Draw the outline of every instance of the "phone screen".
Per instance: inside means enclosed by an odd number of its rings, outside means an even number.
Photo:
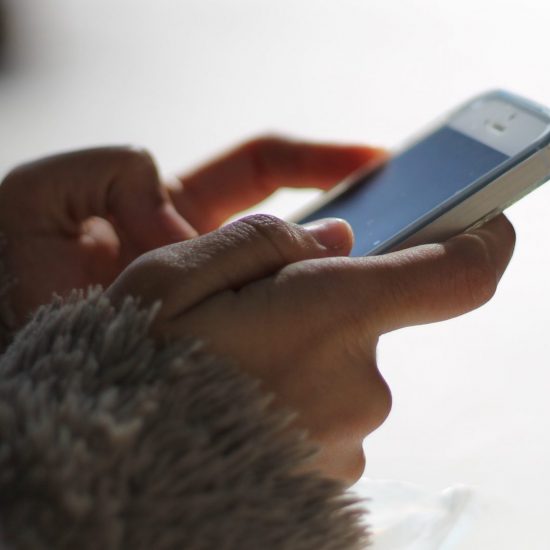
[[[453,196],[460,193],[481,177],[508,160],[509,156],[448,126],[444,126],[392,159],[381,169],[365,178],[326,205],[299,221],[303,223],[326,217],[339,217],[349,222],[355,234],[355,242],[351,255],[356,256],[373,254],[384,250],[386,244],[392,246],[401,240],[400,235],[407,226],[416,222]]]

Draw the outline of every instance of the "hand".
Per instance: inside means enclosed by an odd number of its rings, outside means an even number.
[[[6,261],[17,282],[10,295],[19,324],[39,305],[50,302],[53,292],[62,295],[71,289],[100,284],[107,287],[130,262],[144,252],[172,243],[186,240],[213,229],[237,211],[265,198],[279,186],[329,188],[350,172],[364,164],[380,162],[384,155],[377,149],[353,146],[316,145],[273,138],[264,138],[249,142],[190,175],[165,181],[161,180],[152,157],[143,150],[121,147],[99,148],[54,156],[18,167],[7,176],[0,188],[0,230],[7,238]]]
[[[203,339],[212,351],[233,358],[239,367],[261,379],[266,390],[275,394],[275,404],[299,412],[297,422],[322,449],[312,467],[327,475],[351,482],[359,477],[364,467],[362,439],[381,424],[390,410],[391,395],[376,365],[376,345],[380,335],[400,327],[446,319],[478,307],[492,296],[513,252],[515,237],[511,224],[502,215],[474,232],[458,236],[445,243],[421,246],[378,257],[347,258],[352,244],[351,230],[343,221],[331,220],[302,227],[267,216],[251,216],[193,240],[149,252],[132,263],[106,292],[117,303],[128,295],[139,296],[145,304],[163,300],[152,330],[160,336],[177,338],[192,335]]]

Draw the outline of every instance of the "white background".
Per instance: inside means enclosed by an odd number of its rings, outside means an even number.
[[[108,143],[137,143],[152,149],[164,172],[191,166],[240,139],[269,130],[314,139],[367,142],[392,147],[458,102],[489,88],[503,87],[550,105],[549,2],[543,1],[342,0],[247,0],[13,0],[13,69],[0,78],[0,173],[19,161],[56,150]],[[410,481],[435,492],[457,482],[471,486],[482,504],[474,526],[459,548],[550,549],[550,474],[550,379],[549,366],[550,186],[538,190],[508,211],[518,234],[515,256],[494,300],[478,311],[449,322],[400,331],[382,338],[379,353],[380,367],[394,391],[394,409],[386,424],[367,440],[368,476]],[[261,209],[285,216],[307,201],[312,193],[282,192]]]

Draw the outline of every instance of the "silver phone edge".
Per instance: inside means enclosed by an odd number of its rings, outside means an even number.
[[[385,243],[380,247],[370,252],[369,255],[378,255],[422,244],[441,242],[466,231],[475,229],[491,219],[550,179],[550,143],[537,150],[531,155],[437,218],[409,236],[397,242]],[[329,203],[359,181],[363,177],[373,173],[371,167],[362,167],[351,174],[335,187],[293,214],[288,220],[295,223]],[[487,93],[483,93],[462,103],[437,118],[415,134],[402,142],[393,154],[398,154],[424,139],[475,101],[482,98],[500,94],[499,90]],[[524,100],[519,95],[504,93],[522,104]],[[543,109],[542,114],[550,117],[550,110]]]
[[[507,208],[544,183],[550,178],[550,145],[547,145],[515,166],[451,209],[407,238],[389,247],[385,250],[376,250],[371,254],[379,254],[402,249],[426,243],[441,242],[466,231],[471,231],[485,223],[502,212]]]

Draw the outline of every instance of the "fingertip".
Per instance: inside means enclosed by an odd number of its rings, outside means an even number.
[[[353,146],[350,148],[354,149],[358,157],[368,160],[375,159],[380,161],[384,161],[388,159],[391,155],[390,151],[382,147],[374,146]]]
[[[500,214],[486,224],[481,228],[492,231],[499,235],[501,241],[513,250],[516,240],[516,234],[514,226],[504,214]]]
[[[512,224],[505,215],[501,213],[474,230],[473,232],[484,231],[490,231],[496,233],[501,233],[506,234],[510,237],[515,238],[515,231]]]
[[[512,257],[515,248],[516,238],[516,233],[512,224],[505,215],[500,214],[472,232],[474,234],[483,239],[486,244],[489,253],[495,264],[499,281]]]
[[[354,240],[353,230],[349,223],[345,220],[340,218],[325,218],[302,225],[302,227],[320,244],[329,252],[333,255],[349,255],[353,246]]]
[[[381,147],[374,146],[354,145],[345,145],[341,146],[335,146],[335,151],[341,158],[342,163],[347,165],[341,167],[349,172],[360,168],[374,170],[387,162],[391,155],[389,151]]]

